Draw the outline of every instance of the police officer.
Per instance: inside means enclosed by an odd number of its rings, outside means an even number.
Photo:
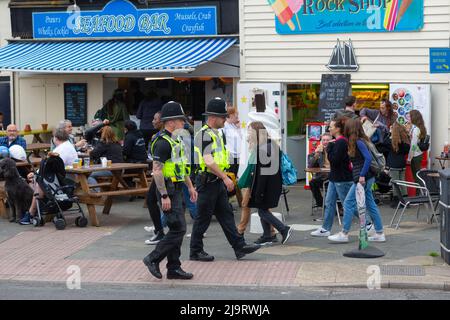
[[[160,208],[166,216],[167,224],[169,231],[150,254],[143,259],[144,264],[147,266],[151,274],[160,280],[162,276],[159,268],[159,264],[163,259],[167,257],[167,279],[191,279],[194,275],[181,269],[180,255],[183,238],[186,232],[186,223],[182,201],[183,195],[182,188],[182,184],[185,183],[189,191],[191,201],[196,202],[197,198],[197,193],[189,177],[186,173],[186,168],[187,162],[184,145],[177,135],[178,131],[183,129],[185,116],[182,107],[179,103],[171,101],[165,104],[162,109],[161,118],[164,124],[164,129],[152,145],[153,165],[153,177],[157,188],[157,192]]]
[[[233,191],[234,185],[231,179],[226,175],[225,171],[229,166],[228,153],[226,149],[221,131],[218,129],[223,128],[227,115],[226,105],[225,101],[220,98],[215,98],[208,103],[205,114],[208,118],[207,123],[197,134],[195,138],[195,150],[198,163],[198,174],[196,179],[196,183],[198,194],[197,211],[197,218],[194,222],[190,246],[190,259],[197,261],[213,261],[215,257],[205,252],[203,248],[203,236],[210,224],[212,216],[214,213],[228,241],[234,250],[237,259],[240,259],[246,255],[255,251],[261,247],[255,244],[251,245],[246,244],[243,236],[238,233],[235,223],[232,209],[228,200],[227,191]]]

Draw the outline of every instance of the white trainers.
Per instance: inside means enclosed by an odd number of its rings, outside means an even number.
[[[383,233],[380,234],[376,233],[372,236],[369,236],[368,239],[369,241],[374,242],[385,242],[386,240],[385,234]]]
[[[319,237],[327,237],[331,235],[330,231],[328,231],[325,229],[321,227],[316,230],[310,233],[312,235],[310,236]]]
[[[366,225],[366,230],[369,238],[370,237],[371,237],[375,235],[376,233],[375,228],[373,223],[372,223],[368,225]]]
[[[144,230],[147,232],[152,233],[154,233],[155,227],[153,226],[144,226]]]
[[[328,240],[334,242],[345,243],[349,242],[349,240],[348,235],[347,235],[342,232],[340,232],[336,234],[328,237]]]

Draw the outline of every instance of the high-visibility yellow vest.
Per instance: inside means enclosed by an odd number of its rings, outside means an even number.
[[[230,167],[229,160],[229,153],[226,148],[224,142],[221,132],[217,134],[208,126],[206,125],[197,133],[196,138],[198,134],[208,134],[211,138],[212,142],[211,147],[211,153],[214,161],[222,171],[226,170]],[[199,168],[199,172],[211,172],[207,167],[203,157],[202,151],[198,146],[194,146],[194,150],[197,155],[198,159]]]
[[[166,140],[170,144],[171,148],[171,158],[167,160],[164,164],[162,172],[165,178],[170,178],[174,182],[182,182],[185,180],[185,176],[187,172],[187,159],[185,155],[185,148],[184,144],[181,139],[174,140],[174,139],[165,133],[163,133],[151,144],[151,153],[154,154],[154,146],[156,142],[161,138]]]

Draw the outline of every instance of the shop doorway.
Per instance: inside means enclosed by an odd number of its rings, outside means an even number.
[[[162,105],[169,101],[176,101],[181,103],[185,112],[191,121],[200,121],[204,120],[203,114],[205,110],[207,102],[214,97],[220,97],[226,101],[229,106],[233,106],[233,78],[227,78],[197,77],[195,78],[167,77],[149,77],[145,78],[121,78],[113,79],[109,78],[104,81],[104,98],[105,102],[112,97],[113,92],[117,87],[126,90],[126,104],[130,115],[135,115],[138,109],[140,102],[145,98],[146,94],[155,93],[160,101]]]

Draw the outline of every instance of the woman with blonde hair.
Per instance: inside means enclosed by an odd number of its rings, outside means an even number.
[[[389,175],[392,180],[405,180],[406,158],[409,152],[410,148],[410,138],[407,131],[405,127],[397,122],[392,125],[391,132],[391,148],[388,154],[386,161],[386,165],[389,170]],[[399,194],[394,194],[394,198],[392,202],[391,206],[397,206]],[[406,194],[406,187],[401,187],[402,194]]]
[[[420,112],[416,110],[413,110],[409,112],[410,118],[410,122],[412,125],[410,131],[411,143],[407,161],[411,165],[411,169],[415,182],[419,184],[419,180],[416,174],[421,169],[421,165],[423,158],[423,152],[418,145],[421,140],[425,139],[427,132],[425,127],[423,118]]]
[[[257,208],[260,218],[263,230],[263,234],[258,241],[259,244],[272,243],[271,224],[279,231],[282,236],[282,244],[287,243],[292,231],[292,227],[286,225],[276,218],[268,209],[277,207],[282,191],[282,180],[280,164],[281,154],[280,150],[277,144],[271,140],[263,123],[259,122],[252,122],[249,127],[249,147],[251,152],[255,154],[255,168],[251,185],[251,192],[248,207],[253,208]]]

